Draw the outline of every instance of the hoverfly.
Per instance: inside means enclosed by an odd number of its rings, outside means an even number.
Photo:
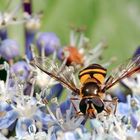
[[[77,98],[71,98],[71,100],[80,100],[79,107],[80,111],[84,116],[88,116],[90,118],[95,118],[97,114],[103,112],[101,111],[105,111],[108,115],[110,113],[105,106],[105,102],[109,102],[114,105],[115,105],[114,112],[115,115],[118,100],[119,99],[115,98],[111,100],[105,100],[106,94],[104,93],[108,90],[118,82],[124,78],[131,75],[136,72],[140,70],[140,56],[138,57],[137,58],[133,60],[129,60],[125,65],[121,65],[117,68],[115,72],[107,78],[106,79],[107,69],[98,64],[92,64],[80,71],[78,77],[79,75],[80,86],[77,86],[75,82],[73,77],[74,75],[72,69],[71,71],[71,66],[64,66],[64,67],[60,69],[57,65],[53,64],[50,63],[52,62],[48,59],[35,58],[32,62],[33,65],[37,66],[40,70],[44,72],[51,77],[58,81],[64,86],[69,89],[76,95],[79,97]],[[46,64],[47,65],[42,65],[42,64]]]

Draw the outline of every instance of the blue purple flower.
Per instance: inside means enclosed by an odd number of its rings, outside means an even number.
[[[24,61],[19,61],[17,62],[10,67],[10,73],[13,74],[14,74],[18,77],[19,77],[20,80],[26,80],[29,75],[31,69],[30,68],[29,64]]]
[[[1,112],[0,119],[0,129],[9,128],[14,122],[15,124],[16,132],[16,136],[18,137],[22,137],[27,134],[29,133],[28,128],[31,125],[35,125],[38,129],[46,131],[48,130],[48,125],[52,120],[50,116],[50,115],[47,114],[40,111],[39,106],[37,106],[37,102],[33,99],[35,98],[27,98],[26,96],[22,96],[22,99],[18,99],[17,97],[14,98],[14,102],[12,102],[10,106],[8,103],[2,102],[1,101],[0,108],[1,109],[0,112]],[[16,119],[18,121],[15,123]],[[37,124],[41,123],[40,124],[40,125]]]
[[[17,42],[18,41],[16,41],[12,39],[7,39],[3,40],[0,46],[0,54],[4,59],[9,60],[15,58],[17,56],[19,56],[19,46]]]
[[[45,33],[40,33],[38,34],[36,42],[37,46],[38,49],[40,54],[41,54],[44,49],[45,56],[46,55],[47,56],[51,54],[55,51],[60,47],[60,41],[58,37],[57,37],[55,33],[51,32],[43,32]]]

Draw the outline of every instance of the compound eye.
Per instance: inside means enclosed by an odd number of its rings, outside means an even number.
[[[79,107],[80,111],[84,114],[86,114],[87,107],[88,101],[87,99],[82,99],[80,102]]]
[[[98,113],[102,112],[104,108],[104,104],[101,100],[100,98],[94,98],[92,99],[91,100],[91,101]]]

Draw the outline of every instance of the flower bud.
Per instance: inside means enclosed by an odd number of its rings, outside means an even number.
[[[12,59],[17,56],[19,56],[19,46],[17,42],[15,40],[11,39],[4,39],[6,40],[2,41],[0,48],[0,54],[4,59],[8,60]]]
[[[47,56],[51,54],[56,50],[58,49],[59,46],[60,48],[60,41],[58,37],[57,37],[55,33],[51,32],[47,32],[43,33],[39,33],[37,37],[37,41],[36,41],[39,52],[41,54],[43,48],[45,52],[46,57]]]

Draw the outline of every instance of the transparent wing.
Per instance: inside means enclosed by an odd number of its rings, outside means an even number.
[[[56,64],[49,59],[47,58],[42,58],[44,59],[37,57],[35,57],[33,61],[30,63],[36,66],[42,71],[59,82],[67,88],[68,88],[74,92],[74,93],[79,94],[79,90],[76,86],[75,79],[73,72],[74,72],[74,68],[71,66],[67,67],[69,66],[64,65],[58,66],[58,64]]]
[[[114,85],[119,81],[128,76],[130,76],[134,73],[140,70],[140,56],[136,56],[135,58],[127,60],[125,63],[117,67],[116,69],[112,71],[112,73],[105,82],[105,85],[102,90],[104,91],[110,88]]]

